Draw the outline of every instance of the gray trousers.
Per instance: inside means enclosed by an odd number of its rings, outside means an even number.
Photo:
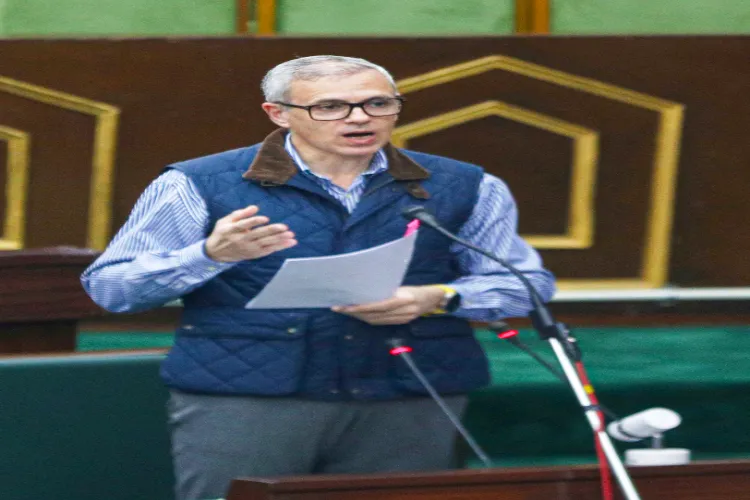
[[[232,479],[242,476],[278,476],[323,473],[335,474],[441,470],[455,468],[454,453],[455,433],[451,423],[433,400],[426,398],[363,402],[329,402],[288,398],[232,397],[189,394],[172,390],[169,405],[169,419],[172,441],[172,452],[176,478],[176,500],[199,500],[224,497]],[[463,414],[467,401],[467,396],[448,396],[445,401],[457,415]]]

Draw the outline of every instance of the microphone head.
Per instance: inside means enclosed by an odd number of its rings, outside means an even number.
[[[621,441],[632,442],[651,437],[677,427],[681,422],[681,418],[679,414],[669,409],[663,408],[651,408],[610,423],[607,427],[608,434],[614,438]]]
[[[411,206],[407,207],[402,210],[402,216],[408,220],[419,219],[423,215],[427,213],[426,208],[416,205],[418,206]]]
[[[410,220],[416,219],[429,226],[435,229],[441,230],[442,227],[434,215],[433,215],[422,206],[411,206],[402,210],[402,216]]]

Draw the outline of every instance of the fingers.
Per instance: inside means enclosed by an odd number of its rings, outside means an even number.
[[[252,228],[268,224],[269,218],[265,216],[253,216],[255,217],[250,217],[231,222],[230,229],[234,231],[246,231]]]
[[[253,241],[252,243],[259,248],[261,252],[269,254],[279,250],[289,248],[297,244],[294,234],[290,231],[284,231],[284,232],[267,236]]]
[[[376,318],[369,321],[368,320],[368,324],[375,325],[400,325],[407,324],[415,320],[416,316],[410,315],[408,316],[397,316],[380,318]]]
[[[252,205],[241,209],[237,210],[220,219],[207,239],[204,247],[207,255],[214,260],[225,262],[234,262],[242,260],[251,260],[267,256],[275,252],[295,246],[297,242],[295,235],[286,224],[269,224],[269,217],[258,215],[258,206]]]
[[[250,205],[250,206],[240,209],[234,211],[224,217],[231,222],[237,222],[241,220],[252,216],[258,213],[259,207],[255,205]]]
[[[251,242],[257,242],[262,245],[266,246],[276,241],[267,239],[278,237],[285,240],[293,239],[294,235],[285,224],[268,224],[269,218],[265,216],[252,216],[231,223],[230,227],[226,228],[227,233],[238,233],[242,234],[244,240]]]
[[[250,240],[257,240],[281,233],[288,232],[288,227],[284,224],[275,224],[267,225],[271,221],[268,217],[260,215],[255,215],[258,211],[258,207],[253,205],[233,212],[227,217],[230,225],[226,228],[228,232],[236,233],[249,231]],[[295,235],[291,234],[292,238]]]
[[[248,240],[252,241],[287,232],[291,232],[287,225],[278,223],[276,224],[267,224],[268,218],[264,217],[256,217],[244,220],[233,224],[231,231],[233,233],[239,233]],[[265,223],[258,221],[254,219],[264,219]]]
[[[431,285],[421,286],[402,286],[395,292],[393,297],[386,300],[373,303],[350,306],[341,306],[332,308],[333,311],[350,316],[373,325],[389,325],[406,324],[436,309],[441,302],[445,292],[441,288]]]
[[[333,308],[334,311],[346,314],[380,314],[388,312],[407,304],[403,299],[397,298],[391,298],[383,301],[365,304],[349,306],[338,306]]]
[[[411,322],[421,314],[421,310],[417,304],[413,301],[404,302],[405,299],[390,299],[376,303],[355,306],[337,307],[332,308],[333,311],[350,316],[373,325],[403,324]]]
[[[399,299],[390,299],[387,301],[362,305],[336,307],[332,310],[345,314],[365,316],[388,315],[392,314],[409,313],[412,309],[416,312],[417,306],[410,302],[403,302]]]
[[[288,239],[278,240],[272,243],[262,246],[257,254],[256,258],[266,256],[278,251],[286,249],[295,246],[298,242],[294,239],[290,238]]]
[[[279,241],[286,240],[295,239],[294,233],[284,228],[279,229],[277,228],[264,227],[262,228],[251,231],[248,236],[248,240],[253,242],[261,246],[268,246],[274,244]]]
[[[347,314],[350,316],[372,325],[392,325],[409,323],[417,318],[419,314],[410,310],[406,312],[402,312],[386,314]]]
[[[415,303],[416,297],[411,293],[398,290],[393,297],[382,301],[364,304],[349,306],[339,306],[332,309],[336,312],[340,312],[346,314],[376,314],[391,313],[402,308],[407,308],[412,305],[416,306]]]

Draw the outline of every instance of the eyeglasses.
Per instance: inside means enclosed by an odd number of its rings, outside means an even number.
[[[344,119],[350,116],[354,108],[361,108],[363,112],[372,117],[382,117],[396,115],[401,111],[405,98],[398,96],[391,98],[385,98],[379,97],[373,98],[357,103],[351,103],[343,101],[327,101],[308,106],[297,105],[289,103],[277,101],[274,103],[289,107],[307,110],[311,119],[318,121],[331,121]]]

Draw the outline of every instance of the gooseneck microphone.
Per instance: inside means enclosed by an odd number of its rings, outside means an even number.
[[[546,306],[541,296],[536,288],[523,273],[504,259],[488,251],[460,238],[444,228],[434,216],[422,206],[411,206],[402,210],[402,216],[408,220],[416,219],[454,241],[497,262],[507,269],[510,273],[517,277],[529,292],[533,307],[529,315],[535,327],[543,339],[556,338],[563,340],[562,344],[568,355],[574,361],[580,360],[580,353],[575,344],[568,341],[568,329],[562,324],[556,322]]]
[[[530,282],[526,276],[513,266],[503,259],[467,241],[463,240],[443,227],[436,218],[422,206],[413,206],[403,209],[402,216],[408,220],[416,219],[452,240],[485,256],[501,264],[520,280],[531,293],[535,308],[540,306],[545,309],[544,303],[535,287]]]
[[[387,341],[392,347],[390,353],[395,356],[402,358],[423,387],[424,387],[430,396],[438,405],[470,447],[487,468],[492,468],[492,463],[488,456],[481,448],[473,437],[463,425],[460,420],[450,408],[444,400],[434,388],[422,372],[415,363],[410,354],[412,348],[403,344],[401,339],[392,338]]]
[[[626,500],[641,500],[637,490],[604,428],[604,420],[600,413],[600,408],[596,403],[592,386],[577,371],[574,364],[582,368],[580,351],[575,340],[570,337],[568,328],[562,323],[556,321],[546,306],[539,292],[524,274],[504,259],[490,252],[460,238],[443,227],[435,217],[422,206],[413,206],[402,209],[402,215],[409,220],[416,219],[448,238],[500,264],[518,279],[528,291],[532,306],[529,316],[536,331],[542,339],[548,341],[562,369],[567,381],[584,413],[609,464],[614,472]],[[609,496],[608,480],[603,471],[602,480],[605,496]]]

